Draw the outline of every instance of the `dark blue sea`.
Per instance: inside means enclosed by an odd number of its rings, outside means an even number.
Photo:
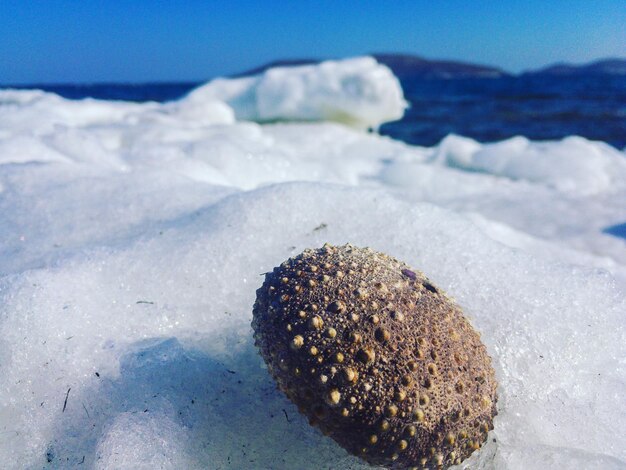
[[[482,142],[496,141],[517,135],[523,135],[534,140],[557,139],[570,135],[579,135],[591,139],[604,141],[620,149],[626,147],[626,76],[604,76],[553,77],[549,76],[528,76],[470,79],[403,79],[402,84],[406,97],[412,105],[402,120],[384,125],[380,132],[412,144],[432,146],[450,133],[471,137]],[[184,83],[66,85],[37,85],[36,87],[73,99],[90,98],[137,101],[166,101],[180,98],[201,83],[188,82]]]

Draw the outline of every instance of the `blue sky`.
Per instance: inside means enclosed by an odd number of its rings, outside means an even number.
[[[514,72],[558,61],[583,62],[609,56],[626,57],[626,11],[623,0],[566,0],[486,1],[478,0],[382,1],[352,0],[282,1],[194,0],[164,1],[124,0],[0,0],[0,83],[32,83],[191,80],[198,80],[241,71],[278,58],[335,58],[375,52],[399,52],[499,66]]]

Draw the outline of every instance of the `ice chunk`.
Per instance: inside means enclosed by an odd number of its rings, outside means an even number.
[[[19,133],[31,132],[40,135],[45,132],[54,131],[56,125],[61,125],[69,127],[93,125],[103,123],[121,122],[130,114],[158,107],[156,103],[143,104],[86,99],[77,101],[64,99],[53,93],[48,93],[37,90],[10,90],[0,90],[0,138]]]
[[[610,146],[602,142],[593,142],[578,136],[568,137],[559,142],[531,142],[525,137],[516,137],[493,144],[481,146],[472,140],[449,135],[441,144],[436,154],[436,160],[452,166],[474,171],[479,171],[511,178],[545,184],[563,191],[576,193],[593,194],[610,189],[615,183],[623,187],[626,176],[626,160],[622,154]]]
[[[67,100],[55,94],[34,90],[10,90],[0,90],[0,139],[22,135],[33,135],[40,136],[57,131],[60,126],[70,128],[105,125],[131,125],[161,123],[170,125],[180,123],[193,127],[210,124],[225,124],[234,122],[234,115],[229,106],[220,101],[206,100],[200,104],[191,100],[163,104],[155,103],[132,103],[117,101],[105,101],[88,98],[81,100]]]
[[[201,102],[208,100],[223,100],[234,109],[237,119],[251,120],[260,122],[289,120],[298,121],[336,121],[360,128],[376,128],[383,123],[401,118],[407,105],[398,80],[386,66],[379,64],[371,56],[339,61],[326,61],[319,64],[294,67],[279,67],[270,69],[257,76],[234,79],[217,79],[192,92],[182,101]]]

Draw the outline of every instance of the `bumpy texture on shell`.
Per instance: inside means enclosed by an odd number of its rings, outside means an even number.
[[[322,249],[308,250],[285,262],[266,275],[264,284],[257,292],[252,324],[257,345],[279,387],[315,425],[349,451],[372,464],[395,468],[444,468],[461,462],[485,441],[496,413],[496,382],[490,359],[478,335],[464,317],[459,307],[421,273],[384,254],[347,245],[340,247],[325,245]]]

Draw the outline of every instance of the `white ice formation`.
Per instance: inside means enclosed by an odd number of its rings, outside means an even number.
[[[236,79],[216,79],[190,93],[183,101],[190,103],[204,103],[210,100],[224,101],[234,109],[237,119],[261,122],[292,121],[336,121],[358,128],[376,128],[383,123],[401,118],[407,105],[399,82],[387,66],[377,63],[371,56],[339,61],[326,61],[319,64],[294,67],[275,67],[255,76]]]
[[[488,445],[470,460],[471,468],[510,470],[556,468],[623,469],[626,465],[623,431],[626,427],[625,241],[603,231],[626,220],[626,155],[604,144],[576,137],[541,143],[519,138],[487,145],[452,135],[434,148],[415,147],[331,122],[260,124],[244,120],[315,120],[345,116],[365,127],[398,117],[403,100],[389,74],[368,58],[288,71],[283,69],[238,82],[212,82],[179,102],[137,104],[91,100],[71,101],[40,91],[0,91],[0,460],[2,468],[133,468],[357,469],[366,467],[309,426],[274,385],[253,346],[250,325],[252,304],[264,273],[289,256],[324,243],[369,245],[423,270],[462,305],[492,355],[499,382],[499,413]],[[246,92],[224,95],[220,88]]]

